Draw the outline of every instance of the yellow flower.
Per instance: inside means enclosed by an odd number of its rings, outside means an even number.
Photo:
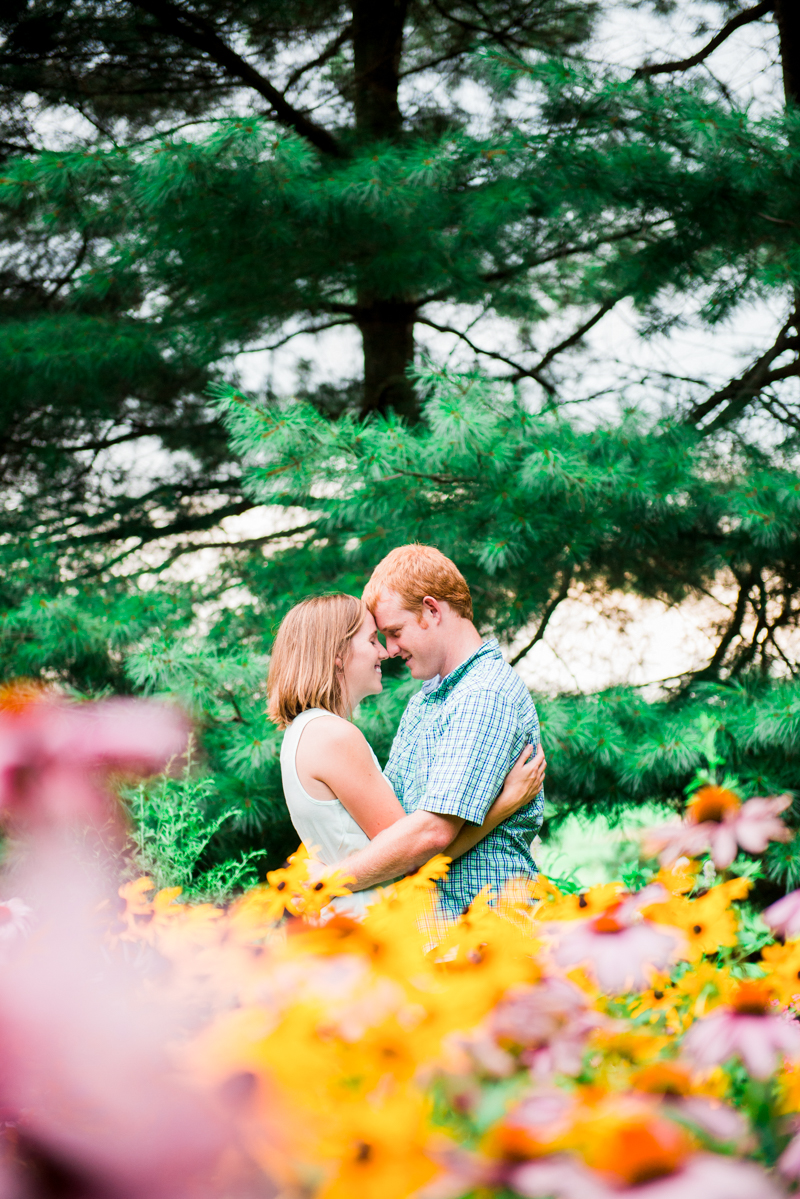
[[[430,1181],[440,1171],[425,1151],[431,1141],[428,1126],[429,1106],[418,1092],[404,1090],[381,1101],[344,1105],[336,1114],[333,1133],[321,1145],[322,1154],[336,1160],[335,1173],[318,1193],[320,1199],[404,1199]]]
[[[730,1084],[729,1078],[719,1066],[703,1072],[692,1070],[686,1064],[672,1060],[660,1060],[647,1065],[632,1073],[630,1080],[631,1085],[634,1089],[655,1095],[684,1096],[694,1094],[714,1098],[722,1098],[728,1091]]]
[[[684,858],[679,858],[671,867],[662,867],[652,879],[652,883],[659,883],[669,892],[674,895],[680,895],[685,894],[692,890],[695,885],[700,866],[698,862]]]
[[[729,1003],[738,986],[738,980],[732,977],[728,967],[720,967],[711,962],[701,961],[675,981],[676,1003],[683,1008],[685,1021],[698,1020],[719,1005]]]
[[[778,1108],[781,1114],[794,1114],[800,1112],[800,1062],[794,1061],[784,1061],[782,1069],[777,1079],[778,1099]]]
[[[800,1001],[800,941],[795,940],[782,944],[774,944],[763,948],[761,964],[776,995],[782,1004],[795,1007]]]
[[[691,962],[697,960],[705,954],[716,953],[722,946],[734,946],[737,942],[738,916],[730,907],[731,901],[745,897],[751,884],[747,879],[735,878],[712,888],[705,895],[694,899],[689,899],[682,895],[674,895],[666,902],[651,905],[643,909],[643,915],[656,923],[673,926],[681,930],[686,940],[679,954]]]
[[[618,882],[595,885],[583,892],[567,895],[558,893],[552,896],[548,891],[535,913],[535,919],[547,921],[556,920],[573,920],[594,917],[613,904],[627,892],[624,885]]]

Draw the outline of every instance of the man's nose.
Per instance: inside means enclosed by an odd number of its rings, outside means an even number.
[[[389,657],[394,657],[398,655],[399,651],[399,647],[396,638],[387,635],[385,638],[387,655]]]

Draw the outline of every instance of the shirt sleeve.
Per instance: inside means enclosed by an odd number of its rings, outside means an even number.
[[[448,712],[444,724],[437,731],[434,757],[417,808],[433,813],[458,816],[472,823],[481,824],[503,785],[505,777],[526,742],[515,705],[498,692],[470,693]]]

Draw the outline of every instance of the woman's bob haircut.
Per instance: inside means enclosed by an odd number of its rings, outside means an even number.
[[[311,708],[321,708],[341,717],[348,715],[342,676],[339,668],[347,655],[350,640],[362,625],[368,610],[362,600],[346,594],[336,593],[306,599],[292,608],[281,623],[274,643],[267,682],[268,700],[267,715],[280,728],[285,728],[302,712]]]

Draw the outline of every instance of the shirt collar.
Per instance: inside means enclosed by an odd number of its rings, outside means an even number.
[[[468,672],[476,662],[484,658],[503,658],[496,638],[490,638],[476,651],[443,679],[438,675],[424,682],[421,689],[426,698],[435,694],[437,698],[444,698]]]

